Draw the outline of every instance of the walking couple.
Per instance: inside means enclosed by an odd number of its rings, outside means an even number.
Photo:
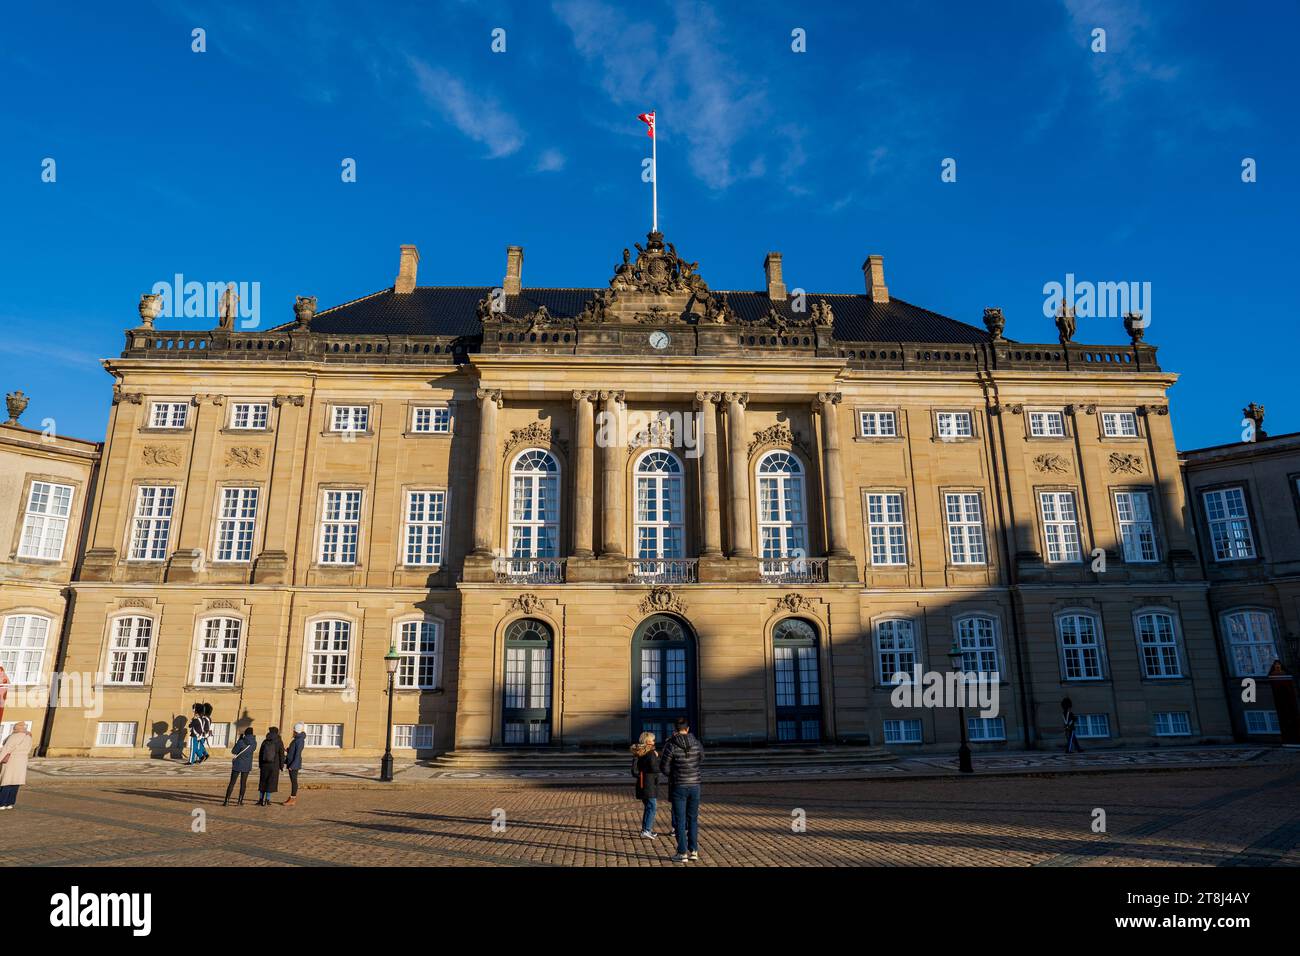
[[[298,776],[301,769],[306,738],[305,725],[300,722],[294,725],[294,735],[286,751],[277,727],[270,727],[259,748],[253,727],[248,727],[231,748],[232,768],[223,806],[228,805],[236,782],[239,783],[238,805],[243,805],[248,776],[252,769],[253,753],[257,754],[259,777],[257,806],[271,806],[271,794],[277,793],[280,770],[287,769],[291,783],[291,795],[283,805],[294,806],[297,802]]]
[[[657,805],[659,778],[661,774],[668,778],[673,830],[676,840],[675,862],[698,861],[698,820],[700,800],[701,770],[704,752],[701,743],[690,732],[689,722],[683,717],[675,721],[675,731],[661,751],[656,750],[654,733],[641,733],[637,744],[631,748],[634,756],[633,774],[636,778],[636,796],[643,804],[641,837],[648,839],[658,839],[653,829]]]

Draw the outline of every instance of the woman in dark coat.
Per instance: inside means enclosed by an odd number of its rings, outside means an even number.
[[[270,796],[277,791],[279,774],[285,763],[286,752],[277,728],[270,727],[258,753],[259,777],[259,806],[268,806],[271,802]]]
[[[250,725],[231,747],[232,765],[230,778],[223,805],[228,805],[230,797],[237,779],[240,785],[238,804],[242,806],[246,790],[247,779],[252,767],[253,753],[258,749],[253,729]]]
[[[636,778],[636,797],[643,802],[643,812],[641,837],[648,839],[657,839],[653,829],[656,811],[660,768],[659,755],[655,747],[655,736],[650,732],[641,733],[638,743],[631,748],[634,758],[633,772]]]

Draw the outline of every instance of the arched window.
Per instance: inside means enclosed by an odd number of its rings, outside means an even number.
[[[788,451],[778,450],[767,453],[757,462],[758,519],[761,565],[764,574],[781,574],[786,570],[780,558],[806,557],[808,553],[803,468],[798,458]]]
[[[1080,680],[1100,680],[1104,678],[1104,671],[1099,623],[1093,614],[1073,612],[1057,616],[1057,629],[1061,655],[1062,678],[1067,681]]]
[[[777,735],[779,741],[819,741],[822,737],[817,638],[817,631],[813,625],[801,619],[790,618],[780,621],[773,631]]]
[[[1228,653],[1234,675],[1239,677],[1262,676],[1267,674],[1274,660],[1279,658],[1275,638],[1274,616],[1268,611],[1256,609],[1244,609],[1226,613],[1223,618],[1223,629],[1228,646]]]
[[[656,450],[644,453],[635,466],[636,500],[635,520],[637,571],[639,575],[656,574],[661,571],[657,559],[671,559],[684,557],[683,490],[683,468],[680,460],[671,452]]]
[[[308,686],[316,688],[343,688],[348,685],[350,644],[352,624],[345,620],[322,620],[314,622],[309,646],[308,669]]]
[[[881,685],[890,685],[913,682],[918,664],[913,623],[909,620],[898,618],[878,621],[875,626],[875,638],[879,678]]]
[[[47,645],[51,621],[47,617],[30,614],[16,614],[5,617],[3,629],[0,633],[0,665],[13,685],[32,685],[40,683],[43,667],[43,658]]]
[[[986,615],[973,615],[956,620],[957,643],[962,653],[962,672],[968,674],[976,674],[980,680],[998,681],[1000,672],[1000,658],[998,640],[997,622],[993,617]]]
[[[509,527],[511,556],[517,558],[558,557],[559,513],[559,499],[558,494],[559,468],[554,456],[540,449],[527,449],[516,457],[511,468],[511,510]]]
[[[550,742],[551,715],[552,635],[548,625],[533,619],[520,619],[510,625],[505,632],[505,675],[503,699],[503,742],[508,745],[544,745]]]
[[[242,620],[231,617],[210,617],[201,622],[195,670],[195,684],[205,686],[231,686],[235,683],[240,641],[242,633]]]
[[[1174,616],[1166,611],[1153,610],[1140,612],[1135,617],[1135,632],[1137,637],[1143,669],[1143,676],[1148,679],[1177,678],[1182,676],[1181,672]]]

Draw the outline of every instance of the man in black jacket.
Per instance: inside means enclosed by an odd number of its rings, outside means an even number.
[[[698,846],[698,817],[700,798],[701,770],[704,754],[702,745],[690,732],[689,722],[683,717],[676,720],[674,733],[663,749],[660,767],[661,773],[668,779],[673,821],[677,842],[677,854],[673,857],[674,863],[699,859]]]

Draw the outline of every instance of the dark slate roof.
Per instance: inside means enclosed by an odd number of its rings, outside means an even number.
[[[325,333],[464,336],[478,336],[481,331],[476,312],[477,303],[490,293],[491,287],[417,287],[413,292],[400,295],[389,289],[318,312],[310,324],[313,331]],[[873,303],[867,295],[808,293],[809,304],[824,298],[834,310],[834,338],[843,341],[893,341],[978,344],[988,341],[985,330],[949,318],[893,297],[888,303]],[[507,313],[520,318],[544,305],[554,318],[576,317],[597,289],[524,288],[522,294],[507,298]],[[773,304],[765,292],[726,291],[728,304],[742,322],[762,321]],[[789,299],[776,304],[779,312],[792,318]]]

